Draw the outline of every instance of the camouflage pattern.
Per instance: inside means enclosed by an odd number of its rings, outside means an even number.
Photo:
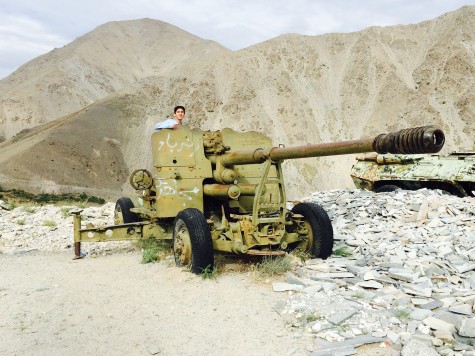
[[[424,188],[433,189],[440,189],[452,194],[460,196],[474,196],[475,186],[475,150],[465,152],[454,152],[448,155],[412,155],[370,154],[357,156],[357,162],[352,166],[351,176],[357,188],[375,191],[387,190],[397,187],[402,189],[413,190]]]

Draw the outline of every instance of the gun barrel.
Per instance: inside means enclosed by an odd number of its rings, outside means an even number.
[[[442,130],[434,126],[425,126],[416,128],[404,129],[399,131],[386,134],[381,134],[373,138],[330,143],[326,143],[292,147],[275,147],[267,151],[263,149],[257,149],[253,151],[230,152],[223,155],[222,161],[225,166],[231,166],[234,164],[254,164],[261,163],[269,158],[275,161],[290,159],[338,155],[372,152],[382,153],[407,154],[436,153],[441,150],[445,142],[445,136]]]
[[[335,143],[326,143],[309,145],[292,147],[272,148],[269,153],[269,156],[272,160],[277,161],[287,159],[304,158],[339,155],[369,152],[373,151],[373,139],[369,139],[365,140],[361,140],[343,141]]]

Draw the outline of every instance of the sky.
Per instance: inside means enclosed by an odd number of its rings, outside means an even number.
[[[326,33],[358,31],[371,26],[384,26],[415,23],[433,19],[447,12],[456,10],[465,5],[475,5],[475,0],[284,0],[80,0],[0,0],[0,79],[6,77],[23,64],[56,48],[62,47],[106,22],[150,18],[167,22],[204,39],[213,40],[232,50],[242,49],[284,34],[293,33],[304,35],[321,35]]]

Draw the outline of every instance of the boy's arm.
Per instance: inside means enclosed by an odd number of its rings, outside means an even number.
[[[171,119],[168,119],[162,122],[158,123],[154,126],[154,130],[167,129],[172,129],[175,124],[176,124],[175,120]]]

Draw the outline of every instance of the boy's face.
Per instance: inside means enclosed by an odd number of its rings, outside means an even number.
[[[185,113],[183,109],[177,109],[177,110],[174,115],[175,115],[175,118],[181,123],[185,116]]]

